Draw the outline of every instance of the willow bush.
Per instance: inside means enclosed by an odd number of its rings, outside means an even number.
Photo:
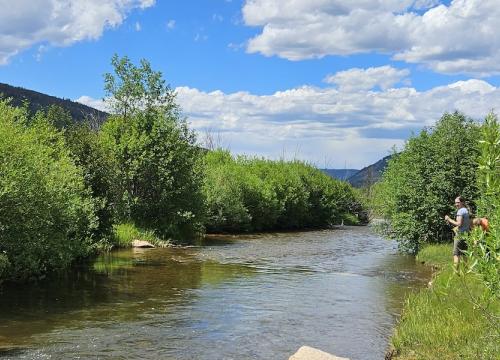
[[[205,225],[208,231],[225,231],[229,232],[317,228],[322,228],[341,223],[358,223],[366,221],[365,213],[358,194],[348,184],[331,178],[314,167],[298,161],[287,162],[245,157],[245,156],[232,157],[228,151],[216,150],[206,154],[204,164],[204,180],[203,191],[206,201],[207,216]]]
[[[113,226],[117,218],[117,205],[119,202],[119,180],[118,164],[112,152],[103,142],[98,131],[92,130],[88,124],[71,124],[64,133],[66,144],[75,162],[82,170],[85,184],[89,190],[96,206],[96,214],[98,218],[98,226],[95,230],[94,237],[100,240],[105,247],[112,247],[113,235]]]
[[[97,225],[93,201],[84,183],[82,172],[75,164],[65,146],[64,137],[44,117],[41,112],[31,120],[25,108],[12,108],[7,101],[0,101],[0,274],[3,278],[21,280],[40,275],[50,270],[64,268],[77,258],[86,256],[94,251],[96,242],[92,235]]]
[[[402,151],[391,159],[381,181],[375,189],[377,211],[383,215],[389,222],[387,234],[398,241],[401,249],[415,254],[423,243],[447,242],[451,239],[452,231],[443,219],[446,214],[453,214],[453,199],[458,195],[463,195],[473,208],[478,193],[476,179],[478,148],[478,125],[458,112],[451,114],[444,114],[435,126],[422,130],[420,134],[409,139]]]

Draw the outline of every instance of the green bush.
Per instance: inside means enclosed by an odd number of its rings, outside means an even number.
[[[473,200],[477,198],[476,171],[476,161],[478,154],[477,142],[478,138],[478,126],[459,113],[443,115],[434,127],[423,130],[420,134],[409,139],[402,152],[393,156],[388,165],[381,182],[374,191],[379,198],[375,202],[377,209],[390,223],[389,235],[397,240],[402,250],[415,253],[423,243],[446,242],[451,239],[452,232],[442,217],[454,213],[453,200],[458,194],[464,196],[474,208]]]
[[[241,156],[233,158],[228,151],[218,150],[206,153],[204,165],[205,176],[203,190],[205,196],[207,212],[206,227],[208,231],[225,231],[229,232],[296,229],[311,228],[323,228],[343,222],[347,224],[356,224],[366,221],[366,217],[358,216],[365,214],[358,195],[349,184],[331,178],[319,170],[299,161],[289,162],[268,160]]]
[[[26,110],[21,108],[13,108],[5,101],[0,101],[0,252],[2,256],[3,277],[12,279],[21,280],[44,273],[49,270],[63,268],[79,257],[86,256],[92,252],[95,244],[92,234],[97,225],[93,202],[85,186],[81,170],[76,166],[65,147],[64,138],[39,114],[30,122]]]
[[[103,246],[110,245],[113,232],[113,224],[115,223],[117,214],[116,207],[119,201],[119,189],[117,180],[119,176],[118,165],[112,152],[103,143],[97,131],[92,130],[87,124],[69,126],[65,132],[66,143],[75,162],[82,169],[86,186],[90,189],[96,208],[96,214],[98,218],[98,226],[95,230],[94,237],[100,240]]]
[[[158,113],[140,113],[128,118],[117,116],[111,118],[104,124],[101,134],[103,140],[115,155],[119,168],[120,203],[118,209],[121,219],[126,221],[130,219],[139,227],[154,230],[162,238],[172,238],[178,240],[189,240],[201,233],[204,212],[201,191],[202,175],[199,162],[201,155],[200,150],[195,145],[195,136],[188,128],[186,122],[179,118],[178,112]]]
[[[469,261],[470,269],[480,275],[485,285],[493,296],[500,297],[500,181],[500,125],[495,115],[490,113],[486,118],[484,123],[481,128],[481,134],[479,145],[481,153],[479,158],[478,179],[478,185],[480,189],[480,196],[478,202],[478,213],[479,217],[487,217],[489,220],[490,229],[488,233],[484,233],[480,228],[474,229],[469,240]]]
[[[206,154],[204,161],[204,172],[203,193],[206,204],[206,220],[205,224],[207,231],[213,232],[218,231],[228,232],[245,231],[250,230],[251,217],[248,210],[245,206],[238,170],[233,164],[233,160],[229,152],[225,151],[214,151]]]

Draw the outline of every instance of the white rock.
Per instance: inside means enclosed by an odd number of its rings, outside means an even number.
[[[146,241],[140,240],[133,240],[132,243],[132,247],[147,248],[153,248],[156,247],[152,244]]]
[[[331,354],[322,351],[308,346],[302,346],[296,353],[289,358],[289,360],[348,360],[350,359],[335,356]]]

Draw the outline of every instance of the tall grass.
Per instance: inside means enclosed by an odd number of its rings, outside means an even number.
[[[151,230],[146,230],[138,228],[134,224],[130,223],[124,223],[120,224],[114,225],[114,247],[123,248],[132,247],[132,242],[135,240],[139,240],[146,241],[158,247],[165,247],[171,244],[168,240],[165,240],[159,237]]]
[[[468,274],[463,271],[458,274],[453,270],[451,256],[451,248],[447,245],[432,245],[423,249],[419,254],[418,260],[440,268],[439,272],[428,288],[410,296],[407,300],[403,314],[392,339],[397,359],[499,359],[500,347],[498,340],[499,330],[493,321],[489,320],[491,315],[499,315],[500,305],[499,301],[484,297],[485,287],[480,278],[474,274]]]
[[[433,267],[441,268],[445,267],[450,264],[452,257],[452,244],[435,244],[437,245],[426,246],[420,250],[416,257],[417,261]]]

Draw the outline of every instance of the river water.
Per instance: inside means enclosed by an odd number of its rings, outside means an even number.
[[[189,248],[147,249],[118,251],[101,257],[91,264],[28,286],[4,286],[0,290],[0,358],[19,359],[287,359],[302,345],[308,345],[337,355],[354,359],[382,359],[392,332],[408,292],[423,286],[431,275],[426,268],[415,263],[413,258],[397,254],[395,243],[379,238],[369,227],[347,227],[340,230],[237,236],[210,237],[200,246]]]

